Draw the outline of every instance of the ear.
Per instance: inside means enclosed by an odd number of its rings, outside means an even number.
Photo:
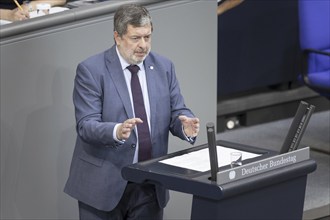
[[[114,31],[114,38],[116,45],[120,45],[120,37],[117,31]]]

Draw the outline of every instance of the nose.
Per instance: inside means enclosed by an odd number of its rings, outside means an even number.
[[[147,43],[145,39],[142,37],[139,42],[138,46],[141,48],[146,48]]]

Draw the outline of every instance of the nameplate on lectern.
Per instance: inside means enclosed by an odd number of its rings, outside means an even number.
[[[218,172],[217,175],[217,184],[219,185],[228,183],[256,175],[263,173],[283,167],[298,163],[310,159],[310,147],[306,147],[301,149],[278,155],[244,165],[230,169]]]

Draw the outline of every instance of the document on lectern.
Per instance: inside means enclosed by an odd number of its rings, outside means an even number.
[[[159,161],[159,162],[170,165],[179,167],[198,171],[203,172],[210,170],[210,164],[209,153],[207,148],[205,148],[200,150],[191,152],[189,153],[163,160]],[[257,154],[249,152],[231,148],[221,146],[217,146],[218,166],[219,167],[223,166],[230,165],[231,161],[230,160],[230,153],[233,152],[241,152],[242,154],[242,160],[250,159],[259,156],[261,156],[261,154]]]

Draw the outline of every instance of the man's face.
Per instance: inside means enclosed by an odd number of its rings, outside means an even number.
[[[131,25],[128,25],[126,34],[124,34],[121,38],[115,30],[114,34],[115,40],[119,51],[122,57],[130,64],[138,64],[144,61],[144,60],[150,51],[151,47],[151,34],[152,32],[150,24],[142,27],[135,27]]]

